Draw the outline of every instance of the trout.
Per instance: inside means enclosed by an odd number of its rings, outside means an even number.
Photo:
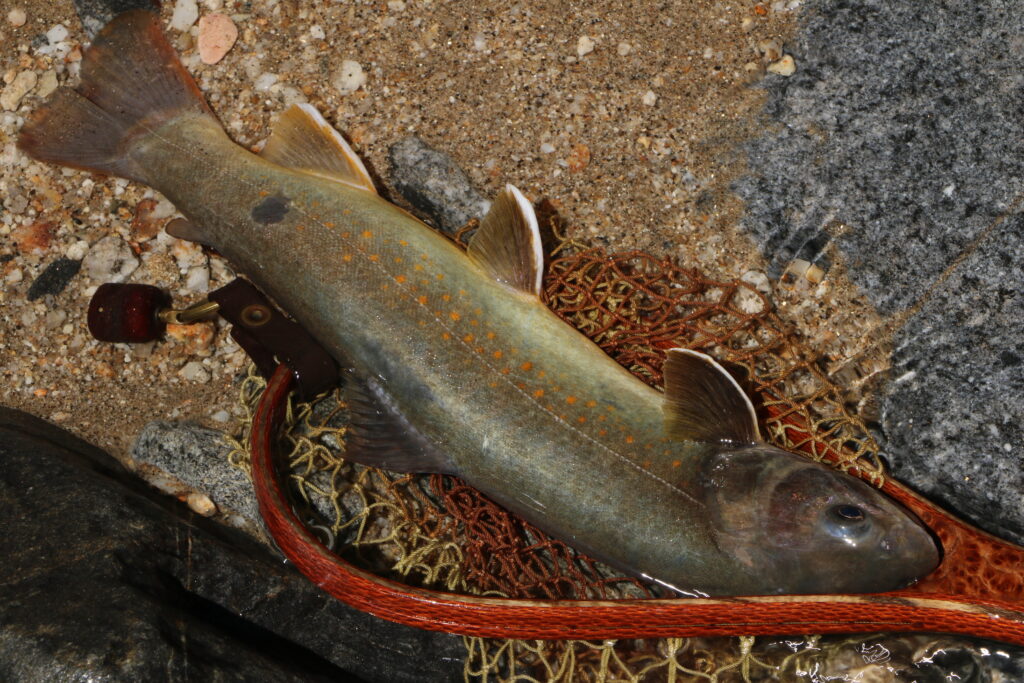
[[[157,16],[141,10],[121,14],[100,32],[84,56],[79,86],[58,90],[24,125],[18,146],[34,159],[121,177],[149,185],[168,197],[189,222],[172,234],[213,247],[292,315],[347,369],[345,392],[352,415],[344,452],[349,460],[400,472],[440,472],[458,476],[541,529],[619,570],[694,596],[887,591],[905,586],[936,568],[939,550],[929,533],[910,513],[859,479],[763,443],[751,402],[728,372],[704,354],[676,348],[666,354],[664,392],[647,386],[551,312],[540,300],[543,256],[532,204],[511,184],[499,194],[465,251],[401,209],[380,198],[367,171],[342,137],[308,104],[285,110],[259,155],[231,142],[162,33]]]

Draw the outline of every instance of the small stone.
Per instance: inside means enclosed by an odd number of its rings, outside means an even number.
[[[36,85],[38,78],[34,71],[22,71],[16,75],[14,79],[6,86],[0,96],[0,107],[8,111],[13,111],[17,109],[23,97],[31,91]]]
[[[787,77],[795,73],[796,67],[794,58],[790,55],[785,55],[779,60],[771,64],[767,67],[767,71],[782,76]]]
[[[54,45],[64,41],[69,37],[69,32],[67,28],[61,24],[57,24],[50,28],[46,33],[47,40],[50,45]]]
[[[549,143],[546,142],[540,145],[540,150],[542,154],[549,154],[555,151],[555,147]]]
[[[620,42],[617,46],[617,55],[624,57],[630,54],[633,48],[629,43],[625,42]]]
[[[82,267],[80,261],[67,258],[58,258],[46,266],[43,270],[30,285],[27,295],[28,301],[34,301],[46,295],[56,295],[62,292]]]
[[[89,250],[89,243],[84,240],[78,240],[67,248],[65,251],[65,257],[72,260],[81,261]]]
[[[23,271],[19,268],[15,268],[5,275],[4,281],[10,284],[15,284],[21,282],[24,278]]]
[[[38,221],[29,225],[16,228],[11,234],[11,240],[17,247],[20,252],[25,254],[45,252],[50,246],[55,228],[54,224],[46,221]]]
[[[123,282],[138,268],[139,262],[127,243],[117,235],[111,235],[102,239],[92,246],[82,263],[86,273],[91,279],[103,282]]]
[[[585,144],[579,143],[574,145],[569,155],[566,160],[569,170],[575,172],[581,171],[588,165],[591,158],[591,153],[589,147]]]
[[[654,92],[649,90],[644,94],[642,98],[642,102],[645,106],[652,107],[656,104],[657,100],[657,96]]]
[[[25,10],[21,8],[14,8],[9,11],[7,15],[7,19],[10,24],[15,27],[21,27],[27,22],[27,16]]]
[[[770,63],[778,61],[782,56],[782,45],[778,40],[772,39],[766,39],[759,42],[757,46],[758,50],[762,55],[765,61]]]
[[[314,25],[309,28],[309,33],[312,38],[316,40],[323,40],[326,38],[326,34],[322,26],[318,25]]]
[[[216,333],[216,329],[214,323],[207,321],[189,324],[168,324],[165,331],[166,337],[183,345],[183,353],[187,355],[209,355],[204,353],[209,349]]]
[[[238,30],[231,18],[224,14],[217,13],[204,16],[199,21],[198,47],[201,60],[206,64],[215,64],[223,58],[236,42],[238,35]]]
[[[354,92],[367,83],[367,77],[361,66],[358,62],[351,60],[344,60],[339,69],[332,80],[332,85],[343,94]]]
[[[170,23],[170,28],[179,31],[186,31],[193,26],[197,20],[199,14],[198,5],[196,0],[177,0],[175,5]]]
[[[578,38],[576,49],[577,55],[580,58],[594,51],[595,45],[594,40],[588,36],[584,35]]]
[[[154,218],[154,214],[159,202],[154,198],[148,198],[140,200],[136,206],[131,225],[132,234],[133,238],[141,242],[150,240],[158,234],[162,226],[162,222]]]
[[[259,92],[264,92],[269,91],[272,86],[277,82],[278,78],[277,74],[271,73],[262,73],[254,80],[254,89]]]
[[[230,419],[230,413],[226,410],[222,409],[217,411],[210,415],[210,419],[216,422],[223,423],[227,423]]]
[[[207,383],[210,379],[210,374],[200,361],[191,361],[181,368],[177,374],[184,380],[200,383]]]
[[[754,27],[755,23],[753,18],[748,16],[743,18],[741,22],[741,29],[745,32],[751,31]]]
[[[396,13],[404,11],[406,7],[406,3],[402,0],[390,0],[387,4],[389,10]]]
[[[40,98],[46,98],[58,88],[58,81],[56,72],[51,69],[43,74],[43,75],[39,80],[36,90],[36,95]]]
[[[205,293],[209,287],[210,276],[209,269],[204,265],[193,267],[189,270],[186,279],[185,289],[189,292],[196,293]]]
[[[187,505],[196,513],[205,517],[211,517],[217,512],[217,508],[213,501],[206,494],[199,492],[192,492],[187,496],[186,501]]]

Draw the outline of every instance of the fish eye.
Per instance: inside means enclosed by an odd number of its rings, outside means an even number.
[[[865,510],[857,505],[847,504],[840,504],[829,508],[826,515],[825,526],[829,534],[838,538],[846,540],[855,540],[865,535],[871,529],[871,523]]]

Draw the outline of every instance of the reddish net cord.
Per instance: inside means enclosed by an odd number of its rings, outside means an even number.
[[[937,571],[910,589],[871,595],[778,596],[714,599],[663,599],[596,601],[536,600],[483,598],[415,588],[375,576],[333,555],[296,517],[285,494],[273,457],[274,436],[292,381],[292,373],[282,365],[272,376],[256,410],[251,433],[252,476],[262,518],[281,551],[304,575],[329,594],[354,607],[392,621],[427,629],[486,637],[525,639],[586,639],[847,633],[904,632],[919,631],[957,633],[1024,645],[1024,550],[977,530],[936,507],[894,482],[887,482],[884,490],[914,511],[942,539],[945,555]]]

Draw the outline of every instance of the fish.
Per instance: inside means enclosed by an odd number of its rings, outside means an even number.
[[[352,418],[345,438],[345,458],[392,471],[454,474],[552,536],[617,569],[688,596],[880,592],[900,588],[933,571],[940,551],[929,532],[910,512],[854,476],[769,445],[762,439],[752,403],[735,379],[709,355],[681,348],[666,352],[663,390],[648,386],[557,316],[541,300],[544,257],[534,208],[521,191],[509,184],[498,194],[465,250],[379,195],[366,168],[342,136],[309,104],[294,105],[282,113],[259,154],[232,142],[163,34],[158,16],[134,9],[111,20],[84,54],[79,85],[60,89],[27,119],[19,136],[19,149],[37,160],[120,177],[150,186],[167,197],[188,221],[174,223],[173,235],[212,247],[299,321],[345,368],[344,392]]]

